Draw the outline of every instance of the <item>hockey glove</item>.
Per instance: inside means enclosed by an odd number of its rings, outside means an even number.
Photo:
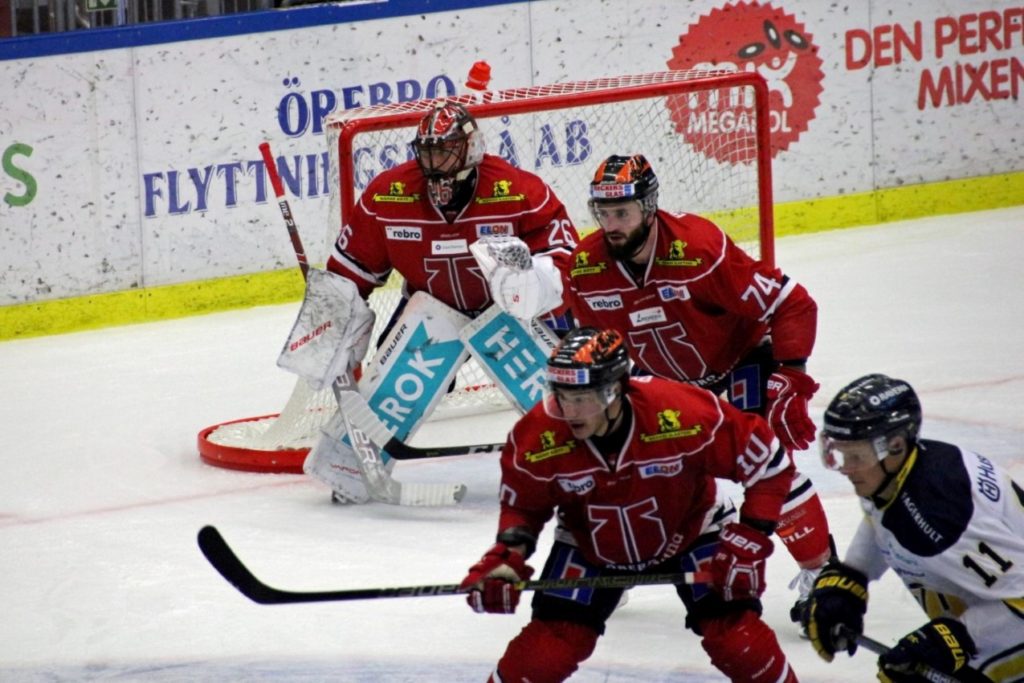
[[[765,568],[766,560],[773,552],[773,544],[767,535],[745,524],[733,522],[726,525],[721,531],[717,548],[710,565],[711,585],[727,601],[759,598],[765,587]]]
[[[499,542],[489,549],[479,561],[471,567],[468,574],[460,584],[460,589],[469,592],[467,602],[474,611],[480,613],[501,613],[510,614],[514,612],[520,600],[521,589],[517,587],[517,583],[528,580],[535,570],[525,563],[525,558],[521,553],[511,550],[503,543]]]
[[[780,366],[769,378],[767,384],[768,409],[767,416],[770,425],[784,447],[790,453],[808,448],[815,438],[815,427],[808,414],[808,402],[820,386],[806,373],[789,366]]]
[[[843,626],[857,636],[863,632],[863,617],[866,611],[868,594],[866,574],[833,559],[824,567],[816,579],[808,604],[803,613],[803,625],[816,652],[827,662],[832,662],[836,651],[843,650],[852,656],[857,648],[857,641],[852,637],[848,638],[839,632]]]
[[[517,319],[528,320],[559,306],[562,302],[562,279],[552,259],[544,255],[531,255],[526,244],[517,237],[493,236],[479,240],[471,245],[470,249],[477,261],[488,284],[492,298],[499,307]]]
[[[926,680],[921,674],[915,672],[921,664],[946,674],[954,675],[958,680],[975,680],[971,678],[961,678],[961,671],[967,664],[970,658],[976,655],[976,647],[965,626],[957,620],[945,616],[933,620],[901,639],[896,646],[878,658],[879,678],[899,683]]]

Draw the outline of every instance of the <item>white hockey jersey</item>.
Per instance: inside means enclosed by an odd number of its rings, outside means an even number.
[[[891,567],[918,600],[930,618],[949,616],[962,620],[978,647],[978,657],[971,662],[996,682],[1024,680],[1024,488],[988,458],[947,443],[921,439],[897,476],[897,494],[879,509],[870,499],[861,499],[865,515],[848,550],[845,563],[864,571],[873,581]]]

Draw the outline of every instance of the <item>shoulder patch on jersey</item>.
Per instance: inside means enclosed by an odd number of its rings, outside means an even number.
[[[621,295],[617,294],[605,295],[585,296],[584,299],[590,308],[595,311],[608,310],[613,310],[622,309],[624,305]]]
[[[388,193],[386,194],[375,193],[371,201],[386,203],[412,203],[418,201],[421,195],[417,194],[406,195],[406,185],[404,182],[396,181],[390,183]]]
[[[984,456],[977,455],[978,465],[976,470],[978,491],[983,496],[993,502],[998,502],[1001,497],[1001,492],[993,463]]]
[[[474,201],[478,204],[490,204],[502,202],[517,202],[525,199],[525,194],[512,194],[512,181],[505,179],[494,181],[492,188],[492,196],[488,197],[476,197]]]
[[[683,427],[679,419],[681,411],[669,408],[657,412],[658,432],[653,434],[641,433],[639,438],[646,443],[657,442],[677,438],[699,435],[703,430],[701,424],[696,424],[690,427]]]
[[[547,430],[540,434],[540,448],[535,451],[528,450],[524,452],[524,457],[527,462],[534,463],[569,453],[575,448],[576,442],[570,439],[561,444],[557,443],[555,432]]]
[[[591,252],[581,251],[575,255],[573,266],[570,272],[570,277],[576,277],[582,275],[587,275],[598,274],[607,269],[608,264],[604,261],[595,264],[591,264]]]
[[[393,240],[410,241],[420,241],[422,238],[422,230],[418,227],[396,226],[385,226],[385,231],[387,239]]]
[[[663,266],[679,266],[692,267],[702,265],[703,259],[699,257],[694,259],[689,259],[685,258],[685,249],[687,244],[684,240],[672,240],[670,244],[668,253],[663,257],[655,257],[655,264]]]
[[[496,235],[500,235],[504,236],[513,234],[513,224],[510,222],[500,222],[498,223],[482,223],[476,225],[476,236],[480,237]]]
[[[683,464],[681,460],[668,463],[653,463],[640,466],[639,470],[640,478],[645,479],[661,476],[668,477],[674,476],[683,470]]]

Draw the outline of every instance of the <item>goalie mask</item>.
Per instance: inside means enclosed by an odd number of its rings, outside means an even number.
[[[429,194],[434,204],[440,208],[450,203],[457,192],[459,184],[467,179],[472,171],[482,160],[485,146],[484,138],[474,118],[463,105],[438,99],[431,111],[421,119],[412,144],[418,164],[427,180]]]
[[[658,193],[658,180],[649,163],[643,155],[637,154],[630,157],[611,155],[600,164],[590,184],[588,207],[596,223],[604,229],[611,216],[628,213],[623,208],[633,203],[640,208],[642,218],[639,226],[624,244],[613,244],[605,240],[612,256],[619,259],[628,259],[635,255],[644,245],[652,227],[657,209]]]
[[[547,414],[558,419],[575,419],[591,417],[605,411],[614,400],[621,395],[623,384],[627,377],[630,365],[628,353],[623,337],[615,330],[599,330],[595,328],[579,328],[570,331],[561,341],[547,361],[546,378],[543,403]]]
[[[869,441],[875,458],[880,461],[889,456],[888,441],[897,436],[903,436],[909,447],[916,441],[921,425],[922,415],[920,402],[915,392],[907,382],[880,374],[872,374],[860,378],[844,387],[831,402],[825,412],[820,438],[822,459],[826,467],[833,470],[870,464],[852,461],[841,447],[843,442]]]

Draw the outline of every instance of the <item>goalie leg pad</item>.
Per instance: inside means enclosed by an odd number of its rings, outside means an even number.
[[[599,636],[595,630],[587,626],[565,621],[545,621],[533,620],[510,642],[497,667],[500,681],[504,683],[554,683],[566,680],[578,669],[579,664],[587,659],[592,654]]]
[[[332,418],[321,430],[320,438],[308,455],[303,465],[303,470],[306,474],[330,487],[334,493],[333,498],[336,502],[351,503],[365,503],[370,499],[354,450],[345,442],[346,430],[345,425],[339,413],[335,412]]]
[[[278,366],[305,378],[314,389],[321,390],[359,364],[366,353],[375,319],[375,315],[358,293],[357,286],[350,280],[325,270],[311,269],[308,274],[305,296],[297,318],[277,361]]]
[[[703,637],[701,643],[714,665],[732,681],[741,681],[755,683],[796,683],[797,679],[780,647],[774,631],[752,610],[743,611],[701,621],[700,628]]]

